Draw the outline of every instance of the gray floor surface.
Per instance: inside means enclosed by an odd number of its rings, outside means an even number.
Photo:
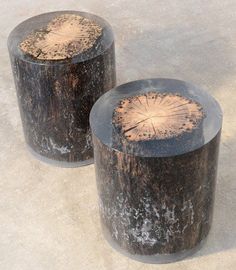
[[[118,0],[42,1],[5,1],[1,0],[0,37],[0,176],[0,270],[7,270],[42,270],[113,269],[117,270],[144,269],[182,270],[195,269],[219,270],[223,269],[232,270],[236,269],[236,147],[236,54],[236,0],[230,0],[194,0],[129,0]],[[206,89],[220,102],[224,113],[224,117],[213,225],[207,242],[201,250],[191,258],[173,264],[163,265],[146,265],[129,259],[114,251],[103,239],[99,223],[94,165],[76,169],[65,169],[53,167],[38,161],[29,154],[25,147],[21,124],[6,45],[7,36],[14,26],[27,18],[41,13],[64,9],[88,11],[100,15],[109,21],[113,27],[116,39],[117,72],[118,84],[142,78],[161,77],[170,77],[188,81]]]

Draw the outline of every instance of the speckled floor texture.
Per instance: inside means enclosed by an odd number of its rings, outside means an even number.
[[[171,270],[222,270],[236,270],[236,265],[236,139],[236,15],[236,0],[214,1],[186,0],[137,0],[110,0],[51,1],[1,0],[0,63],[0,200],[0,270],[93,270],[132,270],[152,269]],[[192,257],[180,262],[164,265],[150,265],[137,262],[121,255],[113,250],[103,238],[99,221],[94,166],[69,169],[58,168],[42,163],[34,158],[27,150],[25,146],[6,44],[6,38],[13,27],[27,18],[41,13],[65,9],[71,9],[87,11],[103,17],[112,24],[116,39],[117,73],[118,84],[138,79],[156,77],[170,77],[187,81],[206,89],[220,102],[224,113],[224,120],[219,163],[213,226],[206,243],[201,250]]]

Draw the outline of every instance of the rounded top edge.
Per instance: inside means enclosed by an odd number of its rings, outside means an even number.
[[[26,62],[37,63],[37,64],[48,65],[83,62],[94,58],[105,52],[114,42],[114,37],[111,25],[104,19],[94,14],[80,11],[66,10],[62,11],[57,11],[40,14],[32,17],[20,23],[10,32],[7,43],[10,55],[20,59]],[[51,41],[55,42],[55,50],[59,59],[52,55],[49,59],[43,59],[42,54],[38,57],[34,54],[31,45],[29,52],[26,52],[26,46],[22,49],[22,44],[28,46],[30,37],[32,41],[32,35],[36,35],[38,40],[41,42],[39,50],[41,52],[41,48],[48,51],[54,49],[51,45]],[[68,23],[63,25],[65,19],[63,16],[75,17],[69,20],[81,18],[81,21],[85,20],[91,29],[92,25],[92,32],[85,28],[82,32],[78,28],[78,24],[72,29],[72,25]],[[67,35],[66,45],[69,45],[68,54],[63,59],[63,49],[62,44],[65,39],[65,35]],[[48,31],[48,27],[53,30],[59,29],[59,33],[55,36],[55,31]],[[58,23],[59,27],[55,25],[55,20],[59,21],[62,17],[63,21]],[[50,42],[46,43],[45,38],[48,38]],[[48,36],[43,37],[43,44],[41,41],[44,34]],[[33,41],[32,45],[36,45]],[[76,51],[77,47],[80,51]],[[80,39],[78,41],[78,34]],[[76,37],[76,31],[78,32]],[[72,53],[74,49],[74,55]]]
[[[201,147],[209,142],[217,135],[221,128],[222,124],[222,112],[219,103],[207,92],[187,82],[175,79],[161,78],[154,78],[129,82],[114,88],[107,92],[97,100],[92,109],[90,115],[90,123],[92,132],[102,143],[115,150],[128,154],[143,157],[166,157],[179,155],[193,151]]]

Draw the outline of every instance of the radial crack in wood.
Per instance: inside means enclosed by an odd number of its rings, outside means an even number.
[[[90,20],[84,17],[78,15],[70,14],[64,14],[56,17],[49,22],[45,28],[42,28],[28,35],[25,40],[21,41],[20,47],[23,52],[31,55],[38,59],[47,60],[59,60],[69,58],[84,52],[93,47],[97,40],[102,34],[102,27]]]
[[[113,125],[130,141],[138,141],[158,139],[166,139],[178,136],[185,132],[190,132],[198,126],[204,115],[201,105],[196,102],[186,98],[178,94],[174,94],[170,93],[166,94],[153,92],[148,92],[148,93],[123,99],[115,110],[113,117]]]

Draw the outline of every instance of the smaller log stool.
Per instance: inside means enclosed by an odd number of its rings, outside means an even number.
[[[132,258],[143,262],[154,263],[165,263],[179,260],[195,252],[202,244],[208,233],[211,226],[218,155],[222,118],[221,110],[217,102],[207,93],[183,81],[168,79],[153,79],[131,82],[113,89],[102,96],[94,105],[90,114],[90,123],[92,131],[95,155],[95,163],[101,221],[105,237],[116,249]]]
[[[91,135],[89,124],[89,114],[93,104],[103,93],[115,86],[115,64],[114,41],[112,30],[109,24],[101,18],[85,12],[69,11],[59,11],[39,15],[25,21],[16,27],[11,33],[8,39],[8,46],[16,88],[26,142],[32,152],[40,159],[60,166],[71,167],[88,164],[93,161],[93,153]]]

